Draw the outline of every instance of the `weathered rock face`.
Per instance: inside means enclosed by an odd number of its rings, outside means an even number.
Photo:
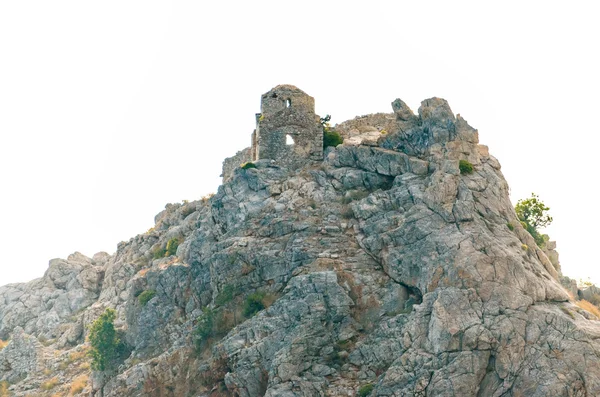
[[[454,116],[445,100],[433,98],[423,102],[417,116],[400,99],[392,103],[394,114],[367,116],[345,124],[343,134],[350,143],[326,150],[323,163],[308,162],[301,169],[290,169],[267,159],[255,161],[256,169],[230,168],[229,179],[212,198],[169,206],[157,216],[155,229],[121,244],[114,256],[98,255],[90,259],[75,254],[66,261],[54,260],[43,278],[24,285],[0,287],[0,338],[12,340],[0,353],[0,379],[10,380],[15,395],[23,396],[43,381],[39,361],[60,372],[52,358],[81,350],[87,326],[108,306],[118,311],[117,327],[122,329],[133,353],[110,373],[94,375],[84,391],[93,396],[351,396],[372,386],[371,396],[600,396],[600,321],[574,304],[559,282],[558,263],[541,250],[517,220],[499,164],[478,141],[478,133],[459,116]],[[155,255],[174,239],[180,242],[175,256]],[[472,162],[474,173],[460,173],[459,160]],[[197,331],[211,320],[210,337],[199,338]],[[67,382],[83,370],[61,375]],[[23,351],[23,359],[17,359],[14,351]],[[147,302],[138,298],[149,291]],[[45,347],[34,339],[46,338]]]
[[[59,339],[61,344],[76,344],[83,336],[79,315],[86,308],[96,302],[101,292],[104,273],[102,265],[108,259],[108,254],[99,254],[93,259],[87,258],[78,252],[69,256],[67,260],[55,259],[51,261],[44,277],[26,284],[13,284],[0,287],[0,339],[6,339],[16,327],[22,327],[25,332],[46,340],[51,340]]]

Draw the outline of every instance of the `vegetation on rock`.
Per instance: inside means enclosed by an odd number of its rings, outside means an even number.
[[[171,238],[167,243],[165,248],[157,247],[153,252],[153,258],[158,259],[175,255],[178,247],[181,242],[179,238]]]
[[[532,193],[531,197],[526,199],[522,199],[517,202],[515,209],[517,215],[523,226],[532,236],[538,246],[542,247],[548,239],[547,235],[540,234],[539,229],[548,226],[554,219],[548,214],[549,208],[540,200],[538,195]]]
[[[265,300],[266,294],[262,292],[256,292],[248,296],[244,304],[243,311],[244,316],[248,318],[252,316],[262,310],[266,307],[264,300]]]
[[[70,395],[74,396],[82,392],[86,386],[88,382],[88,376],[84,375],[82,375],[73,380],[73,381],[70,387]]]
[[[204,308],[203,313],[197,320],[197,323],[195,331],[195,343],[197,352],[201,352],[207,345],[211,339],[223,337],[225,335],[235,326],[237,320],[235,314],[226,310],[219,311],[214,309]]]
[[[324,131],[323,140],[323,147],[325,148],[330,146],[335,147],[343,143],[343,139],[339,133],[335,131],[331,130],[326,130]]]
[[[156,295],[156,291],[154,290],[145,290],[138,296],[138,300],[141,305],[144,306]]]
[[[473,164],[466,160],[460,160],[459,163],[459,169],[461,174],[472,174],[474,169]]]
[[[256,165],[252,162],[247,162],[243,164],[242,163],[241,168],[245,170],[253,168],[256,168]]]
[[[6,381],[0,381],[0,397],[9,397],[10,395],[10,393],[8,389],[9,385],[10,384]]]
[[[584,299],[582,299],[575,302],[578,307],[585,310],[589,312],[595,316],[599,319],[600,319],[600,310],[597,306],[590,302]]]
[[[213,335],[213,328],[214,324],[215,312],[208,308],[203,308],[203,314],[198,318],[197,322],[198,321],[195,332],[197,337],[196,342],[197,348],[207,340]]]
[[[372,392],[374,388],[373,384],[369,384],[366,384],[361,387],[360,388],[357,395],[360,397],[365,397],[369,396]]]
[[[166,249],[159,247],[153,251],[153,259],[159,259],[165,257]]]
[[[320,119],[320,123],[323,129],[323,147],[324,149],[330,146],[335,147],[343,143],[343,139],[341,135],[336,131],[332,129],[329,123],[331,116],[327,115]]]
[[[117,361],[126,350],[126,346],[119,336],[114,326],[114,321],[116,317],[116,312],[112,309],[107,309],[97,320],[93,322],[90,328],[89,339],[91,346],[90,354],[92,358],[92,369],[99,371],[105,371],[114,368]]]
[[[170,256],[175,255],[178,247],[181,241],[177,238],[171,238],[167,243],[166,247],[166,251],[165,255],[166,257]]]
[[[52,389],[57,386],[59,382],[57,377],[53,377],[47,381],[42,383],[40,386],[41,389],[45,391],[51,390]]]
[[[215,300],[215,304],[221,306],[222,306],[230,302],[234,297],[236,295],[239,293],[233,285],[229,284],[224,286],[222,290],[216,298]]]

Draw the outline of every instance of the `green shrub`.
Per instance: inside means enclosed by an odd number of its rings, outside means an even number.
[[[472,174],[474,169],[473,166],[473,164],[466,160],[460,160],[459,163],[460,174]]]
[[[255,292],[247,297],[246,301],[244,302],[243,313],[245,317],[249,318],[260,311],[266,308],[264,301],[266,294],[263,292]]]
[[[177,238],[171,238],[167,243],[166,247],[165,256],[166,257],[170,256],[175,255],[178,247],[181,241]]]
[[[507,226],[510,231],[514,231],[514,227],[513,224],[509,222],[508,224],[507,222]]]
[[[324,128],[323,137],[323,147],[324,149],[330,146],[335,147],[343,143],[343,139],[341,135],[337,132],[329,129],[330,128]]]
[[[538,246],[543,247],[548,240],[548,236],[539,233],[539,229],[548,226],[554,219],[548,214],[549,208],[539,198],[536,194],[532,193],[531,197],[527,199],[522,199],[518,201],[515,207],[515,211],[524,228],[531,234]]]
[[[220,338],[227,334],[236,324],[236,318],[235,314],[227,310],[219,311],[213,309],[205,308],[204,307],[202,315],[198,317],[195,332],[195,336],[196,352],[202,352],[211,338]]]
[[[224,286],[222,290],[219,294],[215,299],[215,304],[219,306],[222,306],[228,303],[233,299],[237,292],[234,286],[230,284]]]
[[[374,388],[373,384],[369,383],[364,385],[359,388],[357,396],[361,397],[365,397],[369,396],[372,392]]]
[[[154,290],[146,290],[139,294],[138,296],[138,300],[141,305],[144,306],[156,295],[156,291]]]
[[[112,309],[108,309],[95,320],[90,327],[89,339],[91,347],[90,354],[92,358],[92,369],[99,371],[104,371],[116,368],[117,361],[123,357],[127,352],[127,346],[121,339],[121,335],[114,329],[114,321],[116,317],[116,312]]]
[[[165,257],[166,250],[164,248],[158,247],[153,252],[153,259],[159,259]]]
[[[197,324],[195,332],[196,336],[196,342],[197,348],[200,348],[209,338],[213,336],[213,328],[215,320],[215,311],[208,308],[204,308],[203,313],[197,320]]]
[[[245,170],[253,168],[257,168],[255,164],[251,162],[247,162],[243,164],[242,163],[241,168]]]

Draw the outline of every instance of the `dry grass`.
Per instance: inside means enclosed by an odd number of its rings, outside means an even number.
[[[600,309],[596,306],[594,305],[590,302],[586,300],[580,300],[575,302],[576,305],[582,309],[587,311],[595,316],[599,319],[600,319]]]
[[[266,308],[270,307],[278,298],[278,295],[268,293],[270,294],[266,294],[263,299],[262,302]]]
[[[89,362],[84,362],[79,365],[79,367],[80,369],[85,370],[89,370],[91,366]]]
[[[10,384],[6,381],[1,381],[0,384],[0,397],[9,397],[10,395],[10,393],[8,389],[9,385]]]
[[[9,342],[7,341],[1,340],[0,338],[0,350],[1,350],[7,346]]]
[[[87,385],[89,377],[85,375],[82,375],[73,380],[73,381],[70,387],[70,392],[69,392],[71,396],[77,395],[83,391]]]
[[[203,204],[209,203],[208,202],[214,195],[214,193],[211,193],[201,197],[201,200]]]
[[[227,388],[224,382],[225,375],[230,371],[226,357],[215,359],[211,362],[210,370],[200,374],[199,378],[200,384],[212,390],[209,397],[229,397],[233,395]]]
[[[243,275],[247,275],[256,269],[255,268],[255,267],[246,263],[243,263],[241,270],[241,274]]]
[[[71,362],[75,362],[80,360],[86,357],[88,354],[89,349],[82,349],[82,350],[68,354],[68,360]]]
[[[51,390],[52,389],[57,386],[58,382],[58,378],[54,377],[43,383],[40,386],[41,389],[45,391]]]

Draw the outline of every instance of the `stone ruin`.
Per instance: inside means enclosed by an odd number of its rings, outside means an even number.
[[[276,165],[288,168],[298,168],[311,161],[323,161],[323,132],[319,116],[315,114],[314,103],[315,99],[293,85],[279,85],[261,96],[261,113],[256,114],[256,128],[252,134],[251,141],[251,147],[239,152],[234,156],[225,160],[223,167],[223,181],[227,180],[232,176],[235,169],[245,162],[261,160],[270,160]]]

